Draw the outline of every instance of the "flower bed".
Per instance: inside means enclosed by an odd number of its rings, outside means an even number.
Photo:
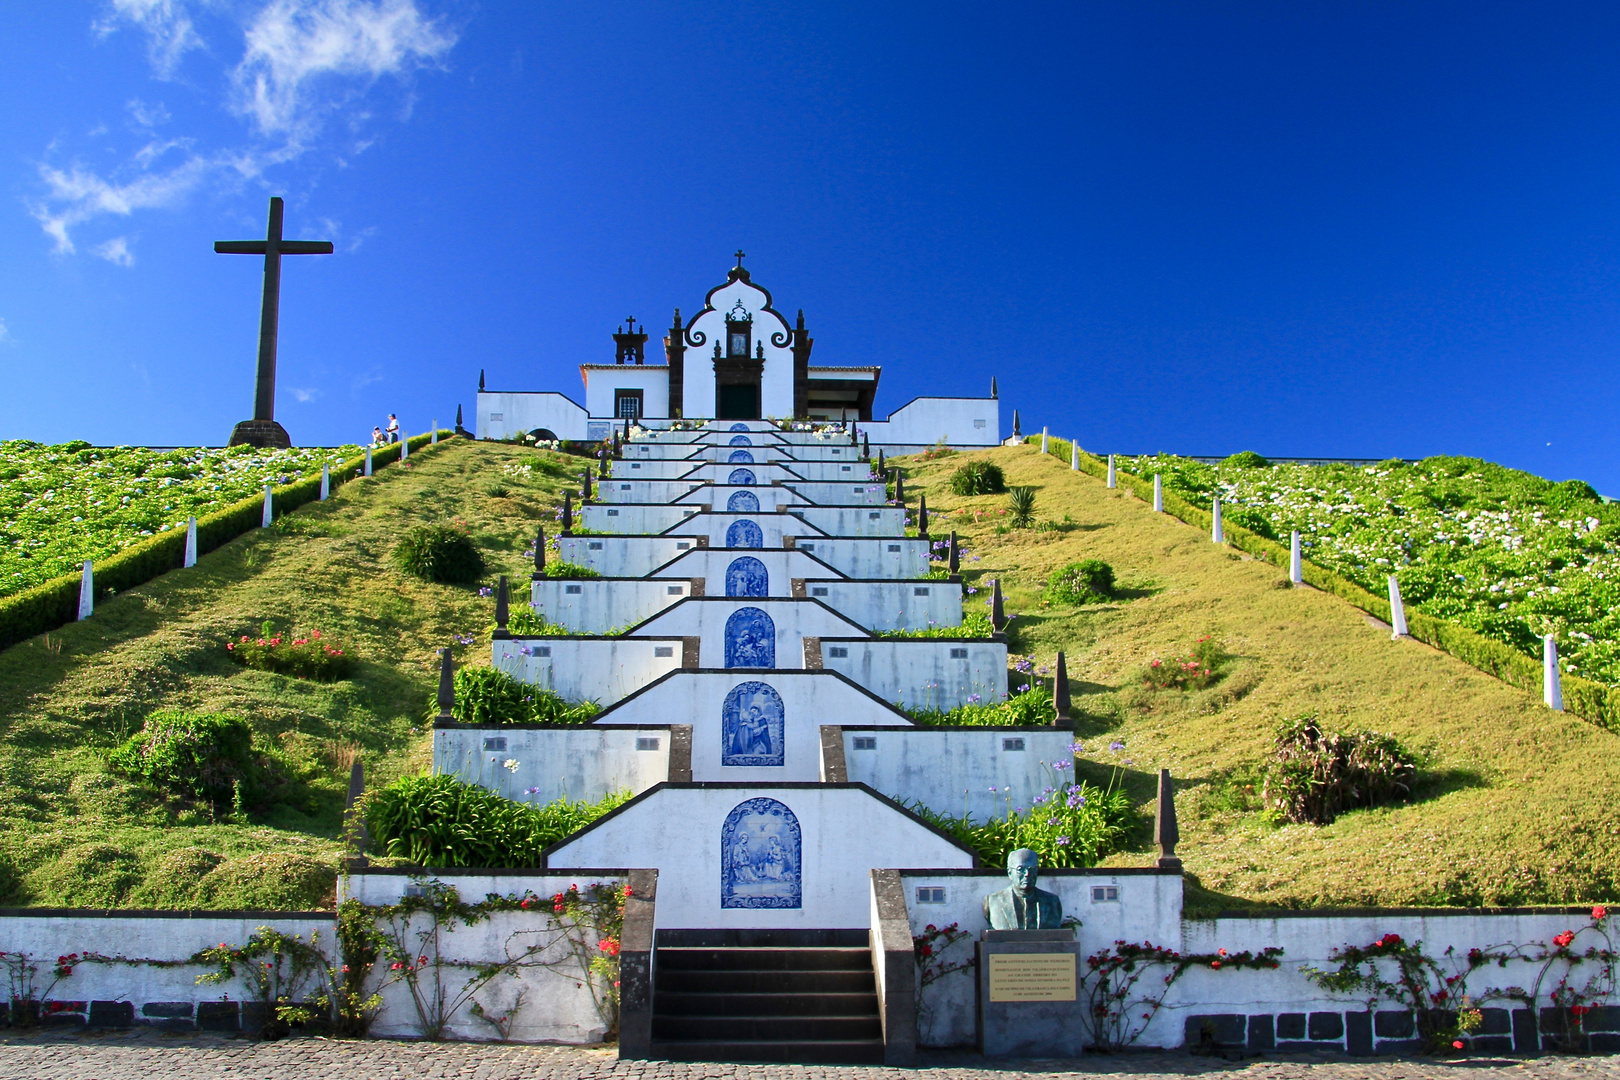
[[[9,595],[65,574],[77,573],[85,559],[100,560],[162,532],[184,527],[189,516],[201,516],[261,493],[264,485],[281,486],[318,473],[323,463],[336,467],[364,452],[357,446],[271,450],[249,447],[160,450],[135,447],[96,448],[80,441],[50,447],[24,440],[0,441],[0,596]]]
[[[1215,493],[1221,494],[1224,521],[1286,545],[1291,531],[1300,531],[1304,557],[1377,595],[1386,592],[1388,575],[1396,574],[1408,607],[1468,628],[1530,656],[1540,657],[1542,634],[1556,636],[1563,670],[1609,685],[1620,685],[1620,505],[1600,501],[1590,487],[1578,481],[1556,483],[1476,459],[1441,457],[1415,463],[1387,462],[1372,466],[1210,464],[1164,455],[1116,458],[1117,467],[1142,479],[1161,473],[1167,491],[1206,508]]]

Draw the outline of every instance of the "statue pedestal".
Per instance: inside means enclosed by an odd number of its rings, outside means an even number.
[[[978,987],[978,1049],[987,1057],[1062,1058],[1077,1057],[1083,1052],[1086,1028],[1080,998],[1080,947],[1072,929],[984,930],[976,944]]]
[[[290,437],[282,426],[274,420],[255,420],[240,421],[235,427],[227,445],[233,446],[246,444],[262,448],[275,448],[282,449],[291,447]]]

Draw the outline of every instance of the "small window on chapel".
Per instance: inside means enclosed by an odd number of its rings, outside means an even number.
[[[644,392],[638,388],[633,390],[616,390],[614,415],[618,418],[640,419],[642,413],[642,407]]]

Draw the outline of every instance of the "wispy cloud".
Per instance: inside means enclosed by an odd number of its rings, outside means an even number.
[[[186,52],[195,48],[203,48],[204,44],[181,0],[111,0],[107,13],[92,24],[94,31],[104,37],[113,33],[125,22],[132,24],[145,33],[150,61],[159,79],[171,78]]]
[[[314,400],[321,395],[320,389],[310,389],[294,387],[289,387],[289,391],[298,403],[307,403]]]
[[[9,329],[5,323],[4,319],[0,319],[0,344],[8,343],[11,339],[11,335]]]
[[[368,3],[361,0],[275,0],[260,12],[247,29],[245,55],[233,74],[235,110],[252,119],[261,134],[283,138],[290,144],[301,145],[318,132],[327,115],[358,95],[382,75],[402,75],[424,65],[434,65],[454,45],[456,36],[421,14],[412,0],[391,0]]]
[[[241,60],[216,74],[226,108],[246,121],[247,131],[237,145],[210,147],[186,133],[158,139],[154,130],[173,121],[167,107],[132,98],[126,105],[132,130],[145,141],[113,169],[62,159],[66,153],[53,141],[38,168],[42,188],[27,204],[59,253],[74,254],[73,229],[95,219],[178,205],[200,189],[227,189],[325,147],[328,161],[341,167],[373,141],[363,131],[372,117],[360,101],[384,75],[398,81],[406,90],[398,116],[409,116],[411,75],[421,69],[440,65],[457,40],[455,31],[420,11],[417,0],[282,0],[230,6],[199,0],[189,8],[186,0],[111,0],[92,28],[103,38],[129,26],[144,34],[154,76],[169,80],[191,50],[218,55],[202,37],[190,12],[244,12],[234,27],[241,36]],[[128,266],[129,250],[111,239],[93,250],[112,261]],[[328,121],[339,110],[345,117],[340,139],[321,140]]]
[[[127,267],[133,266],[135,260],[133,254],[130,250],[128,238],[124,236],[117,236],[97,246],[95,250],[96,255],[116,265]]]

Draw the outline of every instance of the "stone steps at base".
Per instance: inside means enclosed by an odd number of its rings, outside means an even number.
[[[862,1015],[699,1015],[655,1016],[653,1023],[653,1038],[686,1041],[726,1041],[739,1042],[792,1040],[807,1043],[876,1039],[881,1040],[881,1024],[877,1014]]]
[[[733,985],[702,992],[659,990],[655,993],[654,1011],[668,1017],[779,1016],[870,1016],[877,1012],[877,998],[868,976],[866,988],[852,992],[801,989],[781,985],[781,973],[771,973],[777,985],[766,991],[752,991]]]
[[[703,1061],[745,1063],[841,1064],[882,1064],[884,1051],[882,1039],[828,1041],[700,1041],[653,1039],[649,1056],[655,1059],[678,1061]]]

